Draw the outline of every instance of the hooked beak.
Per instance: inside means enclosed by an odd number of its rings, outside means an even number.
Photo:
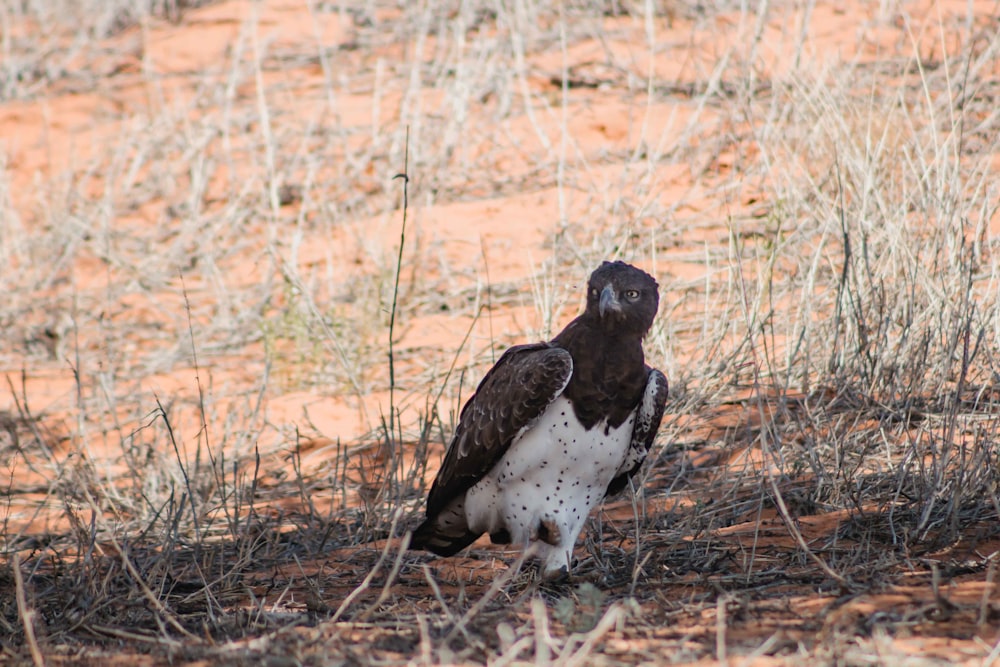
[[[603,319],[609,311],[613,311],[617,313],[621,312],[621,306],[615,294],[613,287],[609,284],[604,287],[600,295],[599,304],[599,313]]]

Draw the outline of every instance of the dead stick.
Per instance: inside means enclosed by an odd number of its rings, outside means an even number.
[[[15,588],[17,608],[24,627],[25,637],[30,649],[35,667],[44,667],[44,660],[35,635],[33,623],[35,611],[28,608],[24,583],[20,567],[20,557],[14,553],[12,565],[15,582]]]

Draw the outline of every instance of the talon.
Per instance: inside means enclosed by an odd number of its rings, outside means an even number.
[[[569,581],[570,577],[568,566],[564,565],[556,570],[544,570],[542,574],[542,579],[548,583],[559,584]]]

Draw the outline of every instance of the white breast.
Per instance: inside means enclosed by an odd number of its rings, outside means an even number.
[[[465,507],[471,530],[494,534],[504,530],[509,533],[513,544],[524,545],[538,538],[538,528],[543,521],[559,529],[557,550],[563,553],[555,560],[570,562],[568,556],[590,511],[602,500],[608,485],[622,464],[629,449],[634,419],[634,414],[616,429],[610,429],[603,420],[587,431],[580,425],[568,400],[561,396],[551,404],[533,427],[520,435],[497,465],[467,493]]]

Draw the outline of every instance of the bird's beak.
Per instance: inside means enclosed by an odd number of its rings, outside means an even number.
[[[604,287],[600,295],[599,304],[599,312],[602,319],[610,310],[618,314],[621,310],[621,306],[615,294],[613,287],[609,284]]]

